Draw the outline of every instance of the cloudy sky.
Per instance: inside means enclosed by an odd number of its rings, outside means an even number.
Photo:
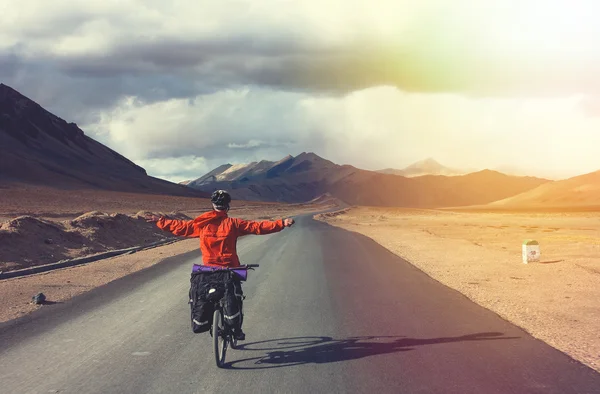
[[[366,169],[399,168],[430,156],[451,167],[516,169],[553,178],[600,170],[600,5],[594,0],[247,0],[18,0],[0,0],[0,81],[11,86],[67,121],[75,121],[86,133],[146,168],[149,174],[174,181],[195,178],[223,163],[240,163],[263,159],[275,160],[309,150],[340,164],[350,164]]]

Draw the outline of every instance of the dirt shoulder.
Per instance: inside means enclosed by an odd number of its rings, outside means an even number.
[[[317,215],[317,219],[345,229],[358,232],[370,238],[411,263],[438,281],[460,292],[478,304],[493,311],[505,319],[523,328],[532,335],[600,372],[600,257],[600,212],[544,213],[473,213],[426,210],[360,207],[351,209],[338,215]],[[539,240],[541,251],[541,263],[522,264],[522,242],[526,239]]]
[[[5,322],[25,315],[40,308],[51,308],[53,303],[60,303],[107,283],[156,264],[164,259],[191,251],[198,248],[198,239],[187,239],[180,242],[157,248],[141,251],[133,254],[115,257],[94,262],[75,267],[60,269],[48,272],[16,278],[0,280],[0,298],[3,302],[0,306],[0,322]],[[48,304],[44,305],[36,305],[32,303],[32,296],[40,292],[46,296]]]

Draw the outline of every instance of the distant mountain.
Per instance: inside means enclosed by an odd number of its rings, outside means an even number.
[[[592,173],[582,175],[563,180],[543,184],[536,188],[509,198],[494,202],[490,206],[501,208],[520,208],[567,207],[600,206],[600,170]]]
[[[39,105],[8,86],[0,83],[0,185],[15,183],[23,183],[65,188],[93,188],[137,192],[163,193],[181,195],[205,196],[205,193],[197,193],[186,187],[148,176],[145,170],[121,155],[89,137],[73,123],[69,123],[47,111]]]
[[[292,158],[291,156],[288,156],[278,162],[273,162],[264,160],[259,162],[253,162],[246,164],[239,164],[235,165],[229,164],[225,164],[220,166],[201,177],[190,182],[188,186],[200,188],[203,185],[209,185],[216,182],[227,182],[244,181],[248,179],[260,177],[265,174],[267,171]]]
[[[351,205],[430,207],[459,206],[479,204],[485,204],[530,190],[546,182],[548,180],[528,177],[514,177],[488,170],[461,176],[426,175],[412,178],[363,170],[347,165],[340,166],[311,153],[305,152],[295,157],[288,156],[277,162],[262,162],[233,166],[229,164],[220,167],[190,183],[190,187],[209,192],[218,188],[230,190],[234,198],[249,200],[296,202],[308,201],[327,193]]]
[[[293,202],[305,202],[325,193],[323,187],[340,172],[338,166],[311,153],[303,153],[295,157],[287,156],[276,162],[263,161],[244,164],[233,165],[229,164],[222,165],[188,184],[189,187],[204,191],[211,192],[217,189],[228,189],[235,198],[247,200]]]
[[[394,169],[390,168],[377,171],[378,173],[397,175],[408,177],[414,177],[428,175],[437,175],[452,176],[463,175],[467,173],[467,171],[463,171],[446,167],[441,164],[432,158],[430,158],[414,163],[403,169]]]

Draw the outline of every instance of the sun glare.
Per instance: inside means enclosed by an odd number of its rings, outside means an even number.
[[[600,25],[596,21],[597,10],[600,10],[600,3],[589,1],[575,1],[551,0],[549,1],[530,1],[498,3],[493,7],[488,7],[486,11],[487,17],[480,21],[481,25],[477,28],[490,37],[499,47],[489,49],[496,50],[502,49],[513,51],[519,51],[531,55],[541,52],[567,52],[594,49],[600,36]]]

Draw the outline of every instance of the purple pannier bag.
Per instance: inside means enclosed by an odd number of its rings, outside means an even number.
[[[216,272],[221,270],[220,268],[194,264],[193,266],[192,273],[201,272]],[[231,271],[235,273],[241,282],[242,281],[246,281],[247,279],[248,271],[245,269],[239,268],[241,269],[232,269]]]

